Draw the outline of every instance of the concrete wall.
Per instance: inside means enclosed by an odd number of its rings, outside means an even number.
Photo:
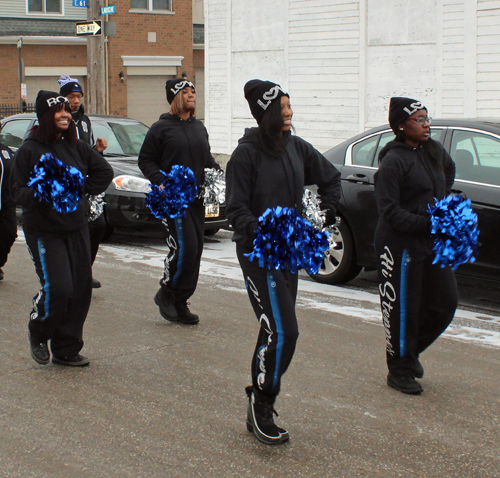
[[[500,2],[488,0],[340,0],[254,0],[251,6],[238,0],[205,0],[206,58],[206,92],[207,100],[205,118],[214,152],[230,154],[246,126],[255,125],[243,96],[243,84],[251,78],[269,79],[279,83],[290,92],[297,133],[323,151],[370,127],[386,122],[389,98],[396,95],[414,97],[424,102],[434,117],[500,117]]]

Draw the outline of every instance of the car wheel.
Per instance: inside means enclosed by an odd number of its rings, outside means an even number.
[[[342,220],[340,225],[333,228],[332,236],[333,242],[328,250],[325,252],[322,264],[317,274],[309,274],[317,282],[328,284],[335,284],[348,282],[356,277],[363,268],[356,263],[356,256],[354,248],[354,243],[351,232],[347,224]]]
[[[216,229],[208,229],[204,231],[204,235],[207,236],[212,236],[216,234],[220,229],[218,228],[214,228]]]

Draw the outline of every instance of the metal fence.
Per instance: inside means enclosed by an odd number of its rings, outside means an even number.
[[[24,103],[22,107],[19,103],[15,104],[0,104],[0,118],[6,117],[14,114],[30,112],[35,112],[35,103],[30,103],[28,104]]]

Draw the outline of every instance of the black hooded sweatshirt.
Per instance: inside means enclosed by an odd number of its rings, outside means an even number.
[[[74,121],[77,128],[78,138],[89,144],[93,146],[95,145],[95,140],[93,136],[93,130],[92,132],[91,122],[87,115],[85,115],[85,110],[83,104],[81,104],[78,110],[72,114],[73,121]]]
[[[429,205],[434,205],[435,199],[439,200],[450,194],[455,177],[455,163],[440,143],[430,140],[436,148],[442,160],[442,165],[439,169],[433,166],[427,152],[422,146],[415,148],[407,144],[396,141],[389,142],[381,151],[379,155],[380,168],[374,176],[375,184],[375,194],[379,216],[377,233],[395,237],[399,237],[408,242],[409,251],[426,255],[431,254],[432,244],[430,233],[430,216],[427,210]]]
[[[233,241],[251,249],[258,224],[258,219],[266,210],[277,206],[295,208],[300,216],[302,209],[302,200],[304,185],[318,184],[318,192],[321,198],[321,206],[335,212],[340,198],[340,174],[332,164],[308,142],[288,132],[284,133],[285,153],[279,158],[267,155],[260,150],[256,144],[258,128],[245,129],[245,134],[240,140],[228,164],[226,174],[226,214],[235,231]]]
[[[169,174],[173,165],[179,165],[190,168],[194,173],[198,189],[204,182],[204,168],[221,169],[211,155],[207,131],[203,123],[192,116],[186,120],[170,113],[166,113],[161,115],[159,120],[152,125],[147,134],[138,157],[138,164],[145,177],[153,184],[160,185],[165,179],[161,171]]]
[[[34,233],[64,233],[74,231],[88,226],[89,204],[84,195],[81,200],[78,207],[74,212],[66,213],[57,212],[47,201],[40,201],[35,197],[33,189],[27,185],[30,180],[30,175],[43,154],[49,153],[67,165],[76,167],[83,175],[85,179],[83,192],[94,195],[104,192],[113,178],[113,170],[104,157],[89,145],[81,140],[77,140],[76,146],[72,146],[63,138],[53,144],[44,144],[30,136],[17,151],[11,176],[12,192],[17,204],[21,205],[23,209],[23,227],[28,231]]]

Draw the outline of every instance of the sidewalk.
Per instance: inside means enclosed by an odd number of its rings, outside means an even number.
[[[104,287],[95,292],[86,326],[84,354],[91,358],[91,366],[76,370],[54,365],[40,366],[30,358],[26,329],[31,298],[39,287],[25,245],[16,243],[5,269],[6,278],[0,285],[0,364],[0,477],[75,478],[115,478],[335,477],[393,477],[486,478],[500,476],[499,378],[500,351],[441,338],[422,358],[426,373],[421,382],[426,392],[420,396],[407,396],[385,386],[384,332],[381,326],[310,308],[298,307],[301,334],[295,358],[283,381],[283,392],[275,405],[281,416],[276,420],[290,431],[291,442],[274,448],[260,444],[245,430],[246,404],[244,388],[249,382],[248,368],[258,327],[241,282],[202,275],[198,291],[192,300],[192,310],[202,316],[199,326],[185,327],[163,321],[152,301],[158,280],[157,270],[144,265],[117,263],[103,253],[94,268]]]

